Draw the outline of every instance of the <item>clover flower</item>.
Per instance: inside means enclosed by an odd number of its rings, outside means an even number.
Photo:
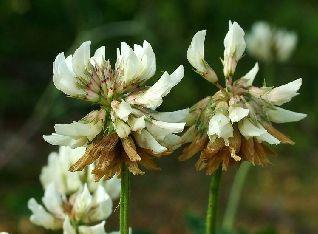
[[[251,32],[246,36],[247,44],[247,50],[251,55],[260,60],[268,62],[272,60],[276,60],[280,62],[284,62],[289,59],[297,44],[297,33],[283,29],[276,28],[272,26],[265,22],[257,22],[253,24]]]
[[[113,203],[112,199],[118,198],[120,189],[120,181],[116,178],[106,181],[94,182],[89,173],[90,168],[87,168],[87,171],[72,173],[68,171],[70,165],[81,157],[85,152],[85,147],[73,149],[62,146],[58,153],[54,152],[49,155],[48,165],[42,168],[40,179],[45,191],[42,201],[43,205],[37,203],[35,199],[31,198],[28,203],[28,207],[32,212],[30,219],[34,224],[41,226],[47,229],[56,230],[63,229],[65,234],[88,233],[97,234],[106,233],[104,228],[106,219],[111,215],[112,211]]]
[[[82,186],[84,181],[87,185],[90,192],[94,192],[100,184],[102,186],[113,200],[118,198],[120,193],[120,180],[115,176],[108,180],[104,180],[97,182],[95,182],[91,172],[95,166],[92,164],[88,166],[85,170],[76,172],[70,172],[68,168],[77,161],[85,154],[86,148],[84,147],[80,147],[73,149],[64,145],[59,148],[59,152],[53,152],[49,154],[48,160],[48,164],[42,168],[40,176],[40,180],[43,188],[47,188],[53,181],[58,191],[64,194],[68,195],[73,193],[79,190]]]
[[[159,80],[150,87],[146,86],[145,82],[155,75],[156,63],[155,55],[151,46],[148,42],[144,41],[143,45],[134,45],[133,49],[123,42],[117,52],[117,60],[114,67],[111,66],[110,61],[105,59],[105,46],[97,49],[94,56],[90,57],[90,41],[83,43],[73,54],[65,58],[64,53],[60,53],[56,58],[53,65],[53,81],[57,89],[74,98],[87,101],[99,106],[98,110],[93,111],[79,121],[68,124],[55,124],[55,133],[43,137],[46,141],[54,145],[61,145],[73,147],[87,146],[86,152],[83,157],[73,164],[69,170],[76,171],[81,170],[91,163],[96,162],[95,167],[92,171],[96,180],[103,178],[107,179],[121,172],[121,163],[125,163],[132,174],[145,174],[139,167],[140,164],[147,169],[157,170],[160,168],[154,163],[153,158],[169,154],[181,144],[181,139],[176,133],[182,132],[185,125],[185,117],[188,113],[188,109],[172,112],[158,112],[154,110],[161,105],[163,97],[167,95],[173,87],[179,83],[184,74],[184,69],[181,65],[171,74],[164,72]]]
[[[232,164],[242,161],[242,160],[249,161],[255,165],[263,165],[269,162],[268,157],[274,153],[267,145],[284,143],[293,144],[293,141],[275,128],[271,123],[280,123],[298,121],[306,117],[306,114],[298,113],[283,109],[279,106],[290,101],[294,96],[298,95],[298,91],[302,83],[302,79],[298,79],[285,85],[277,87],[257,87],[253,86],[253,82],[259,69],[257,62],[249,72],[242,77],[233,81],[233,75],[235,71],[237,63],[242,56],[245,49],[244,32],[236,22],[232,23],[230,21],[229,30],[224,41],[225,48],[223,62],[226,87],[224,87],[217,82],[213,82],[220,90],[216,92],[213,96],[209,96],[200,101],[191,108],[187,120],[188,130],[182,135],[183,143],[188,144],[180,156],[179,160],[187,160],[199,152],[201,152],[200,157],[196,164],[196,169],[201,170],[205,169],[207,174],[212,174],[220,165],[224,171]],[[194,48],[194,42],[201,42],[195,45],[196,48],[202,48],[198,51],[188,49],[188,61],[198,70],[197,65],[190,58],[200,57],[203,62],[202,51],[204,47],[204,40],[198,40],[197,37],[205,36],[205,31],[199,31],[194,37],[189,48]]]

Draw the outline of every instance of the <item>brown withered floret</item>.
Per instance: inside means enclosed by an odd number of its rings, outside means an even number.
[[[136,175],[140,175],[145,173],[138,167],[141,166],[149,170],[160,170],[160,168],[153,160],[154,157],[160,157],[169,153],[165,151],[165,154],[153,154],[150,150],[146,150],[137,146],[134,141],[132,137],[128,136],[127,138],[120,139],[116,133],[114,133],[95,139],[88,147],[84,155],[76,162],[70,167],[70,172],[79,171],[83,170],[86,166],[95,162],[95,167],[92,172],[95,176],[95,180],[98,181],[103,178],[107,180],[116,175],[121,175],[121,167],[122,163],[125,163],[128,169],[132,174]]]
[[[179,160],[183,161],[189,159],[200,152],[200,156],[195,165],[196,170],[200,171],[204,169],[207,175],[211,175],[221,166],[223,171],[225,171],[232,165],[244,161],[248,161],[255,165],[260,165],[262,166],[269,163],[269,157],[276,154],[268,147],[266,143],[260,143],[255,137],[246,138],[240,134],[240,133],[236,125],[234,128],[233,137],[229,138],[229,143],[227,146],[222,138],[217,138],[210,142],[208,135],[206,134],[197,135],[192,142],[185,147],[182,153],[179,157]],[[264,126],[269,133],[278,139],[283,143],[289,144],[293,144],[293,141],[269,124],[264,124]]]

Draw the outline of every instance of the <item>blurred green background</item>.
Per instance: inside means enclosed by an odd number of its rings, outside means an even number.
[[[42,135],[52,132],[54,123],[64,123],[79,119],[87,111],[88,105],[68,98],[52,87],[52,64],[56,55],[61,51],[72,52],[83,40],[92,40],[92,49],[105,44],[107,57],[115,59],[116,49],[122,41],[141,43],[145,39],[152,44],[157,60],[157,78],[164,70],[173,71],[180,63],[186,67],[185,78],[166,98],[160,110],[171,110],[184,108],[215,91],[214,87],[194,73],[186,60],[186,51],[195,32],[202,29],[208,29],[205,47],[206,59],[218,73],[222,73],[222,66],[219,58],[223,56],[223,39],[228,29],[228,19],[235,20],[248,32],[254,21],[264,20],[274,25],[296,31],[298,35],[298,45],[290,60],[283,64],[275,64],[276,69],[275,84],[280,85],[300,77],[304,79],[300,95],[286,106],[291,109],[309,114],[307,118],[299,123],[280,125],[279,129],[285,132],[296,141],[296,146],[280,146],[278,156],[272,159],[272,164],[263,168],[253,168],[248,175],[237,217],[236,228],[243,233],[318,233],[318,205],[317,148],[318,80],[316,76],[318,68],[318,2],[313,0],[252,1],[164,0],[159,1],[143,0],[120,0],[116,1],[96,0],[0,0],[0,191],[0,230],[12,233],[48,233],[43,229],[30,224],[28,220],[27,200],[32,196],[40,199],[43,192],[38,179],[41,168],[47,161],[48,152],[58,149],[42,141]],[[194,171],[194,160],[179,164],[175,155],[159,160],[163,170],[159,173],[151,173],[133,178],[132,228],[138,233],[178,234],[199,233],[200,219],[204,217],[207,200],[208,177]],[[222,177],[220,223],[233,177],[237,168],[233,167]],[[243,75],[254,65],[255,60],[245,54],[238,66],[236,74]],[[108,230],[118,229],[118,208],[108,223]],[[261,62],[257,82],[261,84],[264,77],[264,65]]]

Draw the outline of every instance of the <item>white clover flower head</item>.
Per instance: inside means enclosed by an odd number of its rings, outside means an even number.
[[[295,32],[289,31],[271,26],[268,22],[255,22],[252,27],[251,32],[248,33],[246,38],[247,44],[247,49],[249,54],[258,59],[267,62],[271,62],[273,59],[283,63],[289,59],[297,44],[297,35]]]
[[[47,229],[56,230],[63,229],[65,233],[106,233],[104,229],[105,220],[109,217],[112,212],[112,200],[101,185],[99,185],[95,192],[91,194],[88,189],[87,185],[85,184],[76,192],[68,196],[57,191],[53,182],[45,188],[45,193],[42,199],[43,205],[37,203],[35,199],[31,198],[28,203],[28,207],[32,212],[30,219],[32,223],[43,227]],[[99,223],[98,226],[93,224]],[[90,231],[91,232],[82,231],[84,230]]]
[[[162,120],[160,113],[154,110],[159,107],[170,90],[180,82],[184,75],[184,69],[181,64],[173,73],[164,72],[159,80],[149,87],[144,83],[156,74],[156,59],[152,47],[148,42],[144,41],[143,45],[134,45],[133,48],[123,41],[117,51],[117,59],[114,67],[105,56],[105,47],[100,47],[91,58],[90,51],[90,42],[84,42],[73,54],[66,58],[63,53],[58,55],[53,65],[53,80],[56,87],[69,96],[96,104],[100,106],[99,110],[93,111],[79,121],[68,124],[55,124],[55,131],[52,135],[44,136],[45,140],[51,144],[56,145],[69,146],[73,148],[83,146],[87,146],[86,154],[71,166],[72,171],[81,170],[93,162],[97,160],[96,169],[91,170],[100,180],[103,176],[110,178],[116,174],[120,174],[120,162],[125,161],[133,174],[144,174],[138,167],[138,163],[147,168],[157,169],[150,156],[169,153],[181,144],[180,137],[175,134],[182,131],[185,124],[185,117],[188,111],[187,109],[177,112],[176,115],[185,115],[175,121],[171,118]],[[161,114],[175,116],[174,111]],[[117,155],[120,151],[124,155]]]
[[[297,44],[297,35],[295,32],[291,32],[286,30],[277,30],[276,34],[275,35],[275,45],[276,50],[277,58],[278,61],[283,62],[287,61],[289,59]]]
[[[80,147],[73,149],[69,147],[65,146],[61,146],[58,152],[53,152],[49,154],[48,163],[47,165],[43,167],[40,176],[40,180],[43,188],[47,188],[50,184],[54,183],[56,190],[61,193],[68,195],[73,193],[77,191],[82,187],[83,181],[86,183],[90,192],[94,192],[100,184],[113,200],[118,198],[120,193],[120,179],[115,176],[107,180],[103,180],[96,182],[95,181],[91,173],[94,168],[93,164],[87,167],[84,171],[72,172],[69,171],[70,166],[80,159],[85,153],[86,149],[85,147]]]
[[[73,149],[69,147],[61,146],[58,152],[53,152],[49,154],[48,160],[48,164],[42,168],[42,171],[40,175],[40,179],[41,183],[44,188],[48,187],[53,181],[57,190],[64,194],[70,194],[78,190],[82,185],[82,179],[84,173],[82,172],[73,173],[69,171],[69,167],[79,159],[85,152],[86,148],[84,147],[80,147]]]
[[[120,189],[120,179],[114,177],[109,180],[105,180],[97,182],[94,181],[90,172],[93,170],[93,164],[86,168],[85,171],[75,172],[69,172],[69,167],[75,162],[82,157],[85,152],[85,147],[81,147],[74,149],[69,147],[61,146],[58,153],[54,152],[49,155],[48,164],[42,168],[40,180],[45,191],[42,200],[42,204],[37,203],[35,199],[31,198],[28,203],[28,207],[32,212],[30,219],[34,224],[41,226],[47,229],[56,230],[63,229],[65,233],[106,233],[104,229],[105,220],[111,215],[112,211],[113,201],[119,197]]]
[[[256,87],[252,85],[259,69],[257,62],[252,69],[239,79],[233,80],[233,75],[237,62],[241,57],[245,50],[244,32],[237,23],[230,23],[230,29],[225,38],[224,43],[225,47],[223,63],[225,67],[233,61],[234,66],[230,65],[224,69],[225,80],[226,88],[219,83],[217,87],[221,89],[213,95],[200,101],[191,108],[187,120],[188,130],[183,134],[182,139],[184,144],[189,144],[184,150],[179,159],[184,160],[191,158],[192,156],[201,151],[200,157],[196,164],[196,169],[199,170],[205,169],[208,175],[213,174],[220,165],[224,171],[232,164],[239,161],[249,161],[256,165],[263,165],[269,162],[268,158],[273,152],[269,149],[267,145],[278,144],[282,143],[293,144],[293,141],[273,127],[272,123],[280,123],[298,121],[306,117],[306,114],[294,112],[280,108],[279,106],[290,101],[294,97],[299,94],[298,91],[302,83],[302,79],[298,79],[287,84],[277,87]],[[229,62],[225,62],[226,58],[230,58]]]
[[[273,38],[273,34],[272,30],[270,26],[267,22],[257,22],[252,25],[252,27],[251,32],[246,35],[247,49],[248,53],[254,57],[260,60],[265,61],[271,61],[273,56],[272,51],[273,51],[272,44]]]

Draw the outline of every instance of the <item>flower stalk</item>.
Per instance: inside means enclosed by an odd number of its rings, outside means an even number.
[[[206,219],[206,234],[215,234],[216,232],[216,224],[217,208],[218,196],[219,192],[219,188],[221,177],[222,171],[222,167],[220,166],[216,171],[212,177],[211,180],[209,188],[209,192],[208,205]]]
[[[222,229],[228,231],[232,231],[238,207],[239,202],[242,192],[245,180],[248,173],[250,169],[252,164],[248,162],[243,162],[240,166],[235,176],[231,189],[228,202],[227,205],[224,216],[223,221]]]
[[[122,163],[121,170],[121,186],[120,205],[120,234],[128,234],[129,232],[129,209],[130,189],[130,173],[128,169],[125,164],[126,163]]]

